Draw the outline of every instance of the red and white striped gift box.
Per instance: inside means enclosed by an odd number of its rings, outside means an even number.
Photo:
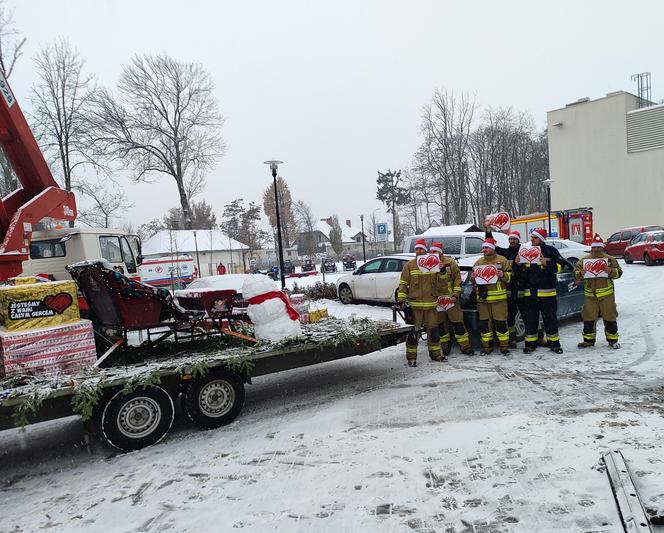
[[[68,374],[74,373],[79,369],[91,366],[97,360],[93,329],[90,321],[82,319],[75,323],[34,330],[20,331],[0,331],[0,377],[25,374],[38,375],[63,373]]]

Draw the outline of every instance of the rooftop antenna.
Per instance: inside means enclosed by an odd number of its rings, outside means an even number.
[[[651,72],[643,72],[631,76],[631,80],[637,82],[638,93],[639,103],[639,108],[647,107],[652,105],[651,94]]]

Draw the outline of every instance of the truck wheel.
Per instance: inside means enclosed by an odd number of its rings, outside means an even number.
[[[653,266],[655,265],[655,261],[652,259],[650,255],[646,253],[644,256],[645,264],[648,266]]]
[[[631,257],[628,253],[624,253],[624,260],[626,264],[631,264],[633,263],[633,259]]]
[[[159,442],[166,434],[172,425],[174,417],[174,409],[173,402],[170,396],[163,388],[156,386],[142,387],[129,393],[120,391],[110,398],[103,410],[101,420],[102,435],[109,444],[123,451],[137,450]]]
[[[339,287],[339,293],[338,291],[340,301],[345,305],[353,303],[353,295],[351,290],[349,286],[344,284]]]
[[[209,373],[202,377],[191,381],[183,392],[182,401],[183,410],[188,418],[198,426],[209,429],[216,428],[229,424],[236,418],[242,409],[245,397],[245,391],[242,379],[236,373],[223,369],[219,369]]]

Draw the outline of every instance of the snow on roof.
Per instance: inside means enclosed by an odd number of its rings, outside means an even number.
[[[248,249],[248,247],[240,242],[230,238],[219,230],[162,230],[145,241],[142,245],[142,251],[143,255],[169,254],[173,252],[184,252],[195,253],[197,245],[199,251],[213,250],[214,251]],[[196,239],[194,239],[194,231],[196,234]]]
[[[350,228],[344,223],[340,221],[340,225],[342,233],[342,242],[353,242],[355,236],[361,231]],[[329,240],[329,235],[331,227],[325,220],[319,220],[316,229],[325,235]]]
[[[463,224],[459,225],[441,226],[428,228],[425,232],[421,233],[421,236],[455,236],[465,232],[473,232],[480,231],[480,228],[473,224]]]

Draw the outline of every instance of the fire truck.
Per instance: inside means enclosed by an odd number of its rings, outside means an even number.
[[[594,233],[593,228],[593,215],[591,207],[564,210],[551,211],[550,216],[551,237],[561,239],[566,239],[588,245],[591,244]],[[543,228],[549,231],[549,213],[535,213],[512,218],[511,223],[510,231],[518,230],[525,240],[532,229],[539,227]]]

